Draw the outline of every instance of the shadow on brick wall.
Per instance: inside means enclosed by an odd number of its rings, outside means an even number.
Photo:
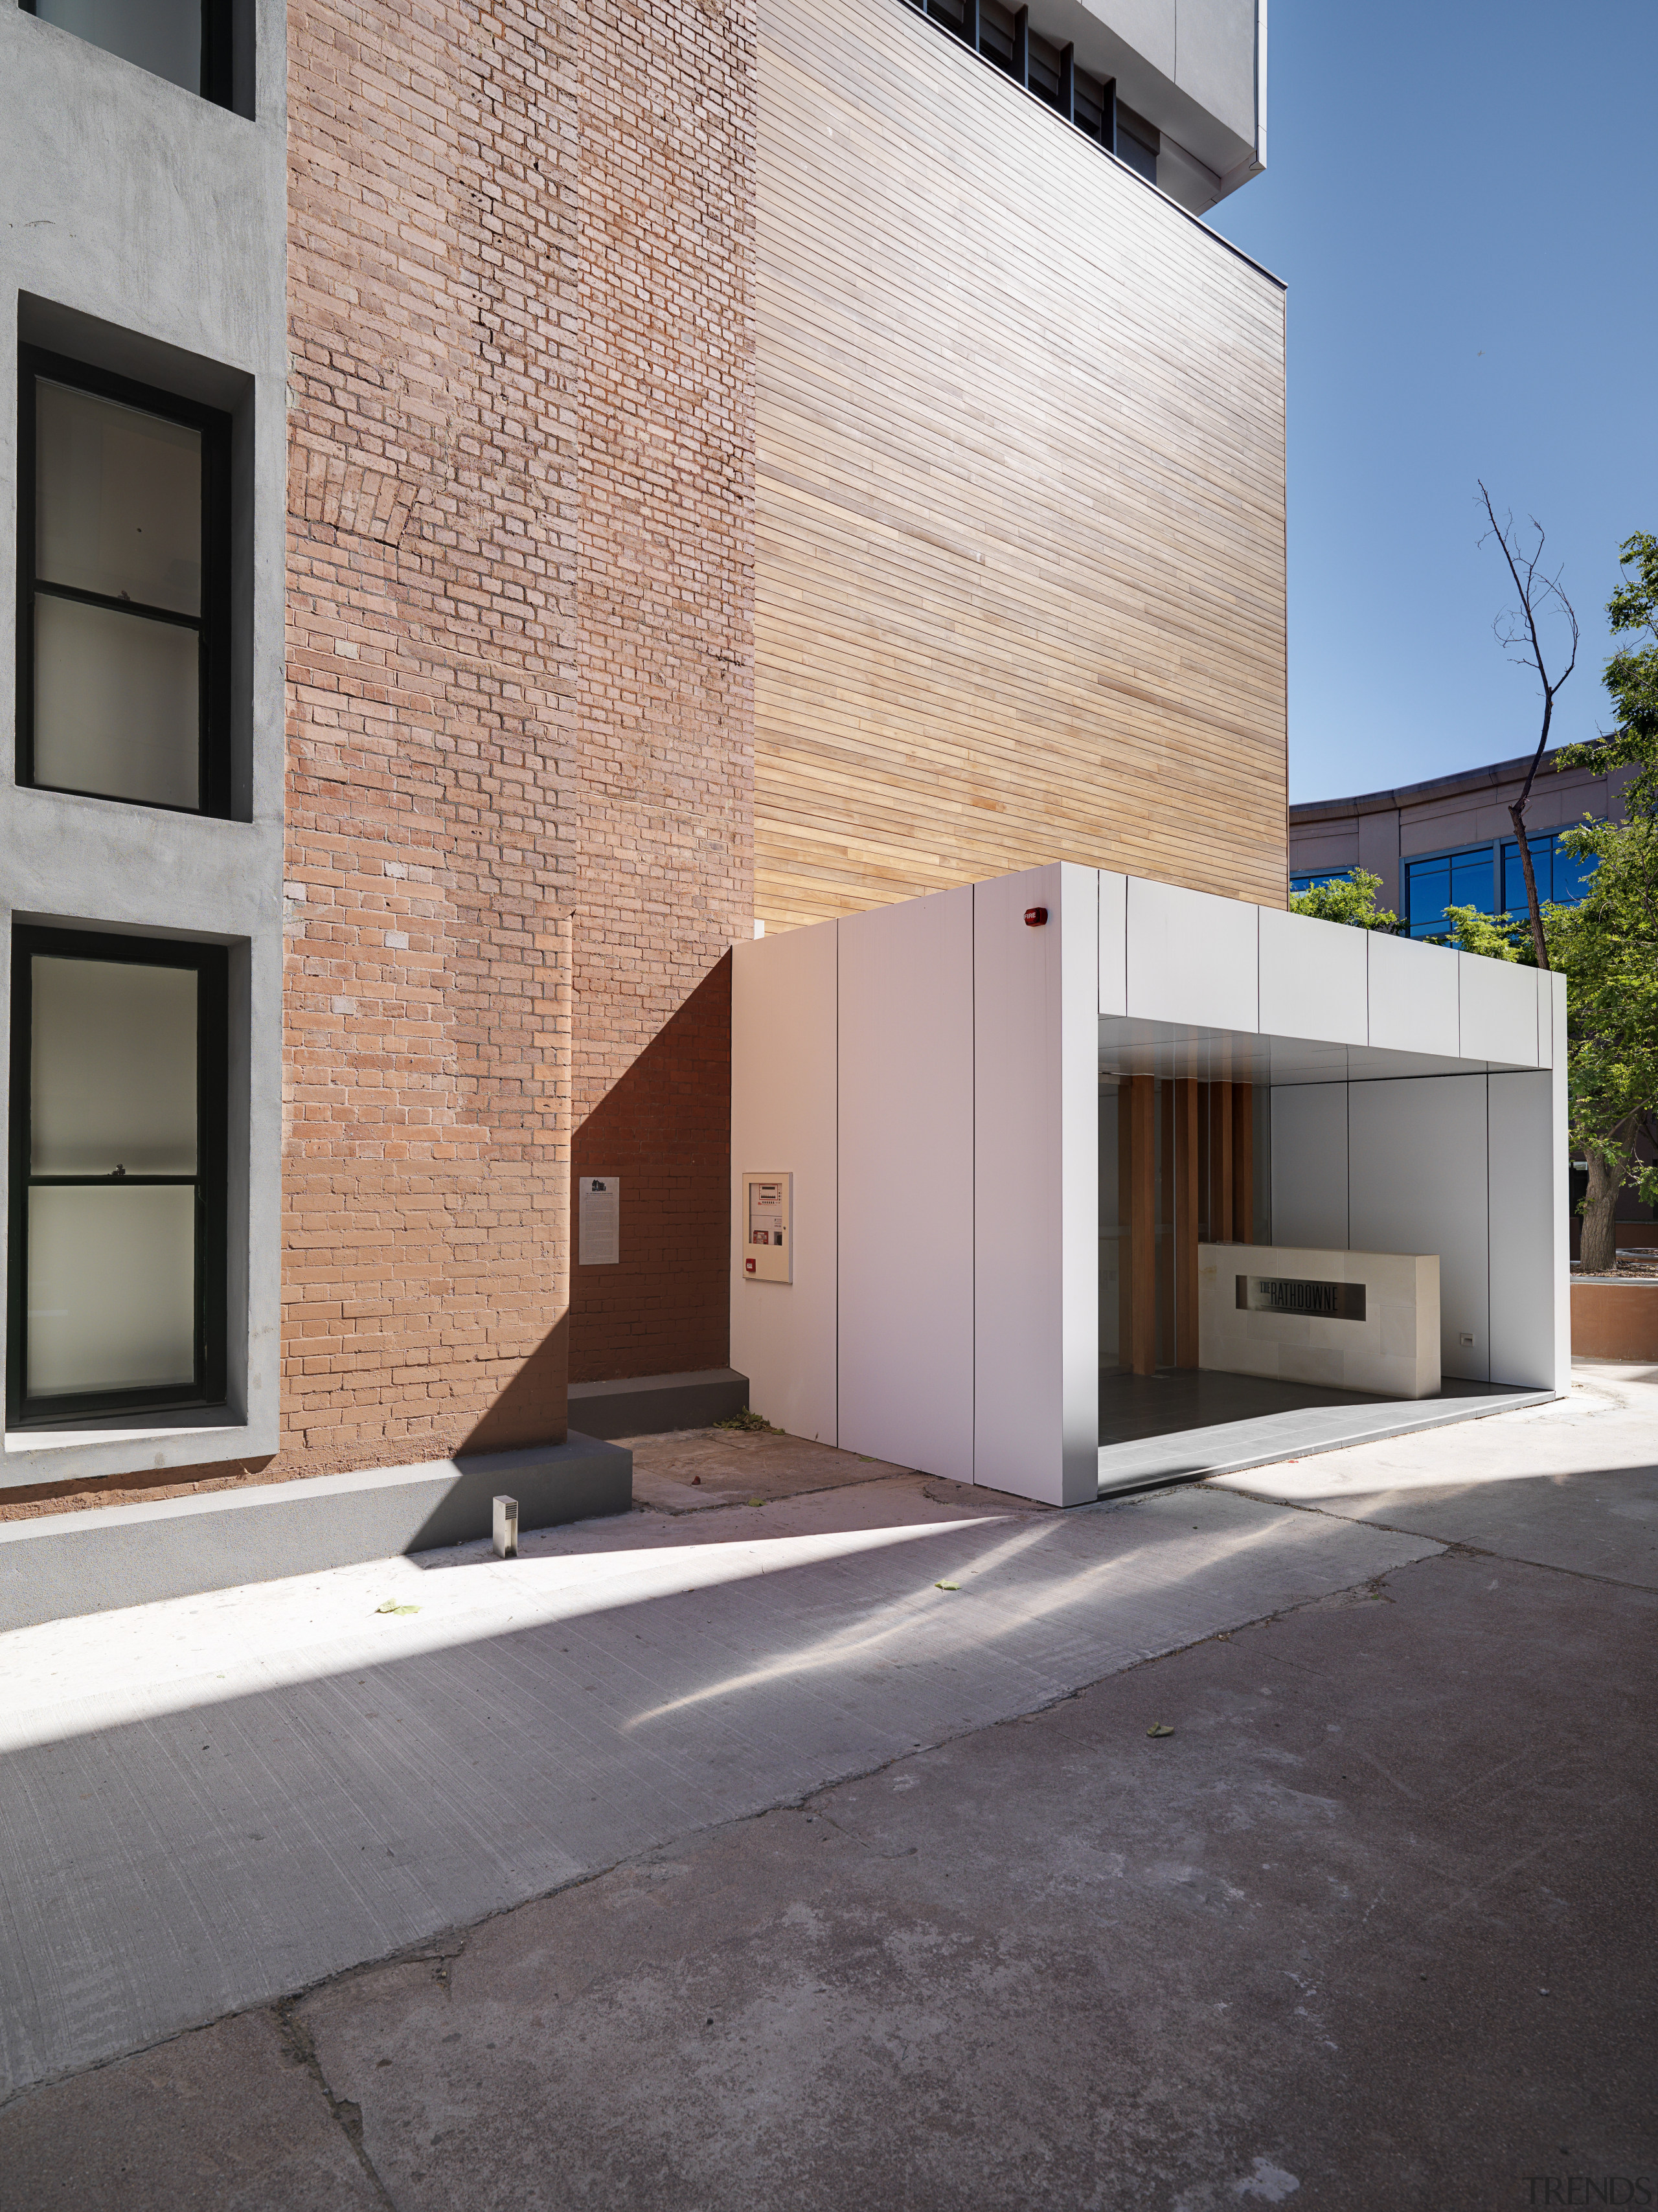
[[[455,1456],[562,1442],[567,1431],[569,1317],[565,1313],[557,1322],[456,1448]]]
[[[572,1271],[569,1380],[582,1382],[724,1366],[729,1358],[728,1280],[731,958],[725,955],[576,1129],[573,1143],[572,1176],[612,1175],[621,1181],[619,1259],[615,1264],[581,1265],[578,1206],[571,1200]]]

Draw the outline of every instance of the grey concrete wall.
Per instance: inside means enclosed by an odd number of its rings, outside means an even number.
[[[575,1384],[569,1389],[569,1419],[583,1434],[606,1439],[655,1434],[710,1425],[744,1411],[747,1407],[748,1379],[735,1369],[723,1368]]]
[[[631,1510],[632,1454],[613,1444],[573,1433],[564,1444],[70,1513],[0,1525],[0,1631],[478,1540],[491,1534],[493,1497],[504,1492],[518,1500],[520,1532]]]
[[[1357,1081],[1280,1085],[1271,1091],[1272,1218],[1277,1241],[1334,1250],[1436,1254],[1440,1261],[1441,1360],[1444,1377],[1556,1391],[1569,1388],[1564,1066]],[[1564,1025],[1564,987],[1551,993],[1551,1011]]]
[[[233,473],[240,485],[234,662],[241,696],[233,820],[200,819],[105,800],[19,789],[15,786],[15,533],[9,508],[0,528],[0,1016],[8,1036],[11,924],[18,919],[218,941],[232,947],[229,1403],[216,1415],[9,1437],[0,1468],[0,1487],[260,1455],[274,1450],[277,1437],[285,482],[286,23],[283,0],[259,0],[252,71],[238,72],[251,115],[218,108],[11,6],[0,7],[0,483],[15,484],[17,345],[20,337],[225,408],[233,415]]]
[[[1095,75],[1116,77],[1119,97],[1165,134],[1157,182],[1182,204],[1199,214],[1265,165],[1265,52],[1259,0],[1031,0],[1031,26],[1056,44],[1074,43],[1077,62]]]

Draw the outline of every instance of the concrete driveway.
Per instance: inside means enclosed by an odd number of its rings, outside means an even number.
[[[666,1441],[642,1453],[642,1511],[547,1536],[511,1565],[464,1553],[17,1632],[8,1652],[0,1872],[7,1912],[3,2047],[16,2094],[0,2115],[0,2205],[36,2208],[832,2207],[1518,2205],[1656,2200],[1652,1692],[1658,1674],[1658,1390],[1642,1370],[1593,1369],[1567,1403],[1061,1516],[777,1440]]]

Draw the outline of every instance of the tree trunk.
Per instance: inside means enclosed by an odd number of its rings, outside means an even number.
[[[1550,965],[1534,870],[1527,830],[1526,811],[1530,788],[1530,777],[1519,800],[1509,809],[1515,830],[1523,877],[1527,896],[1527,915],[1538,969],[1547,970]],[[1500,909],[1506,893],[1506,885],[1497,884],[1493,905]],[[1499,851],[1498,866],[1505,866]],[[1534,775],[1537,764],[1535,759],[1532,768]]]
[[[1588,1182],[1580,1248],[1583,1271],[1587,1273],[1612,1273],[1616,1266],[1615,1207],[1633,1147],[1633,1136],[1625,1122],[1610,1133],[1610,1142],[1618,1148],[1614,1161],[1610,1162],[1594,1145],[1587,1147]]]

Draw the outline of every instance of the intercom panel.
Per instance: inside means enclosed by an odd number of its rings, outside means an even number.
[[[745,1279],[792,1283],[792,1174],[786,1172],[750,1172],[743,1174],[741,1219],[740,1231]]]

